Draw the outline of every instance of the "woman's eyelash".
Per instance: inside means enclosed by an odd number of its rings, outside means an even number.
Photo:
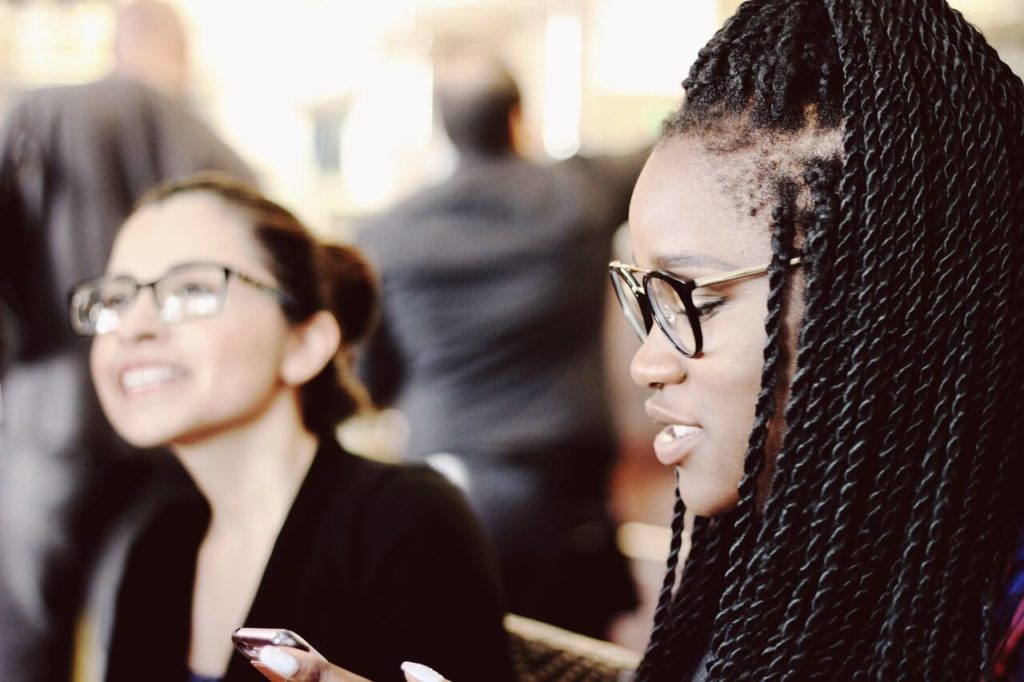
[[[717,298],[698,303],[695,300],[694,304],[698,312],[702,317],[709,315],[727,302],[726,298]]]

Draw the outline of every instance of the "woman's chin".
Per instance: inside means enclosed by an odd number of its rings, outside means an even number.
[[[714,485],[702,485],[685,481],[685,472],[680,477],[680,495],[688,511],[698,516],[711,517],[717,516],[727,512],[736,507],[739,501],[739,495],[735,486],[721,487]]]
[[[166,423],[157,426],[136,424],[130,425],[120,425],[114,424],[115,430],[122,439],[135,448],[148,449],[163,447],[167,445],[175,439],[175,433],[167,428]]]

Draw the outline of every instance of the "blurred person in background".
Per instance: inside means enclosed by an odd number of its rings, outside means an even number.
[[[345,452],[336,440],[336,427],[368,402],[352,373],[352,347],[366,337],[376,319],[376,289],[372,273],[359,252],[348,246],[322,244],[287,210],[246,185],[215,175],[201,175],[159,186],[142,199],[117,236],[106,275],[78,284],[69,299],[72,324],[79,333],[93,337],[90,359],[92,376],[104,413],[124,440],[139,448],[169,447],[188,475],[190,485],[140,487],[101,552],[84,622],[96,655],[83,657],[98,680],[194,682],[260,679],[245,657],[235,654],[230,635],[238,627],[285,627],[298,633],[324,655],[373,680],[399,679],[403,656],[451,667],[459,680],[510,680],[498,575],[483,532],[460,491],[430,467],[376,462]]]
[[[215,168],[249,180],[253,175],[241,159],[184,105],[186,38],[181,20],[167,3],[141,0],[122,8],[116,28],[114,73],[94,83],[30,91],[6,114],[0,150],[0,352],[2,359],[2,426],[0,430],[0,680],[67,679],[72,615],[96,538],[134,478],[150,465],[128,456],[131,450],[115,436],[100,413],[86,370],[87,345],[73,337],[67,323],[65,293],[72,284],[104,269],[116,229],[145,190],[159,181],[186,173]]]
[[[522,156],[520,90],[506,68],[493,56],[470,48],[441,53],[435,64],[435,100],[449,138],[459,155],[459,168],[444,184],[427,189],[361,226],[357,236],[381,274],[382,324],[365,357],[364,376],[378,405],[397,403],[409,420],[408,458],[431,461],[462,483],[496,545],[511,611],[593,636],[605,636],[612,617],[635,607],[635,591],[628,565],[615,544],[615,524],[608,507],[609,481],[617,450],[603,367],[602,334],[607,288],[606,266],[614,233],[626,219],[630,192],[646,154],[587,158],[580,156],[545,166]]]

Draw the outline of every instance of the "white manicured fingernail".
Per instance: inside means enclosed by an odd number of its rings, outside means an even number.
[[[419,682],[444,682],[444,678],[434,670],[422,664],[410,662],[403,662],[400,669]]]
[[[289,677],[295,674],[299,668],[299,662],[292,656],[272,646],[265,646],[260,649],[259,660],[274,672],[285,677]]]

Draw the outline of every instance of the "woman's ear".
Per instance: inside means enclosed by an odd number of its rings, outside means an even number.
[[[281,364],[281,377],[286,385],[301,386],[315,377],[337,354],[341,341],[341,330],[335,317],[327,311],[319,311],[308,320],[292,329],[292,339]]]

